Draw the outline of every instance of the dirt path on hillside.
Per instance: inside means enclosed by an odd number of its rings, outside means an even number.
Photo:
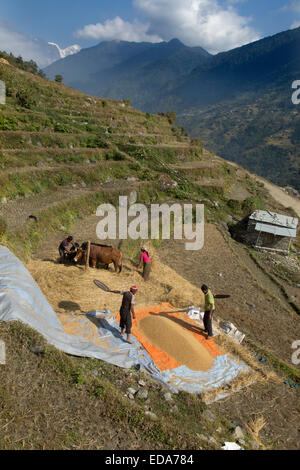
[[[217,167],[217,163],[216,163],[212,161],[198,161],[192,162],[194,161],[190,161],[186,162],[175,164],[170,165],[171,168],[181,170],[186,170],[205,169],[212,169]]]
[[[258,181],[262,182],[273,198],[279,203],[285,207],[292,207],[299,217],[300,217],[300,200],[287,194],[285,191],[278,186],[275,185],[262,178],[255,176]]]
[[[269,192],[273,199],[287,209],[289,207],[293,209],[297,214],[300,218],[300,200],[288,194],[280,187],[270,182],[264,178],[252,173],[249,171],[242,168],[238,165],[230,161],[226,162],[235,167],[240,169],[247,174],[258,181],[264,184],[265,187]]]

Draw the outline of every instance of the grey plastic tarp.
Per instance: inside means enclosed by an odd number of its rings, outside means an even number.
[[[120,336],[117,322],[113,318],[98,319],[100,334],[102,329],[103,334],[109,336],[110,348],[105,348],[77,336],[66,334],[56,314],[46,299],[35,281],[29,272],[16,256],[7,248],[0,245],[0,321],[19,321],[28,325],[37,331],[52,345],[62,351],[76,356],[97,358],[124,368],[130,368],[143,362],[146,368],[159,373],[146,351],[134,340],[133,346],[126,343]],[[89,312],[92,316],[96,316],[97,312]]]

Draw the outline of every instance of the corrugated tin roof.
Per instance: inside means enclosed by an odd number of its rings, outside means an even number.
[[[287,237],[295,238],[297,234],[296,233],[296,229],[290,228],[282,227],[260,223],[256,223],[255,230],[261,232],[271,233],[275,235]]]
[[[271,224],[275,226],[285,227],[287,228],[296,229],[298,225],[298,219],[284,215],[278,214],[273,212],[267,211],[258,210],[251,214],[250,219],[267,224]]]

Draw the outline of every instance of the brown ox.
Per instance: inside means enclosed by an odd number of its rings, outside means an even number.
[[[116,248],[91,244],[90,251],[89,262],[94,269],[100,265],[105,265],[108,269],[108,265],[112,263],[114,264],[115,270],[121,272],[122,270],[122,261],[123,255],[121,251]],[[74,260],[76,262],[82,260],[86,263],[87,249],[87,244],[83,244],[79,250]]]

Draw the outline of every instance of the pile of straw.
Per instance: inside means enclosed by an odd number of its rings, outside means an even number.
[[[53,308],[58,313],[80,313],[95,310],[109,309],[113,312],[118,312],[120,307],[121,299],[120,295],[105,292],[97,288],[93,283],[93,279],[98,279],[114,290],[127,290],[133,285],[137,285],[139,290],[136,296],[136,306],[141,307],[153,305],[164,302],[169,302],[177,308],[187,307],[191,305],[203,306],[204,300],[201,290],[195,287],[172,269],[161,262],[155,252],[151,249],[152,259],[152,270],[149,281],[144,282],[140,272],[130,261],[124,262],[122,274],[118,274],[114,272],[111,265],[110,270],[90,268],[86,271],[83,265],[61,265],[54,261],[30,260],[26,266],[37,282],[42,291]]]

